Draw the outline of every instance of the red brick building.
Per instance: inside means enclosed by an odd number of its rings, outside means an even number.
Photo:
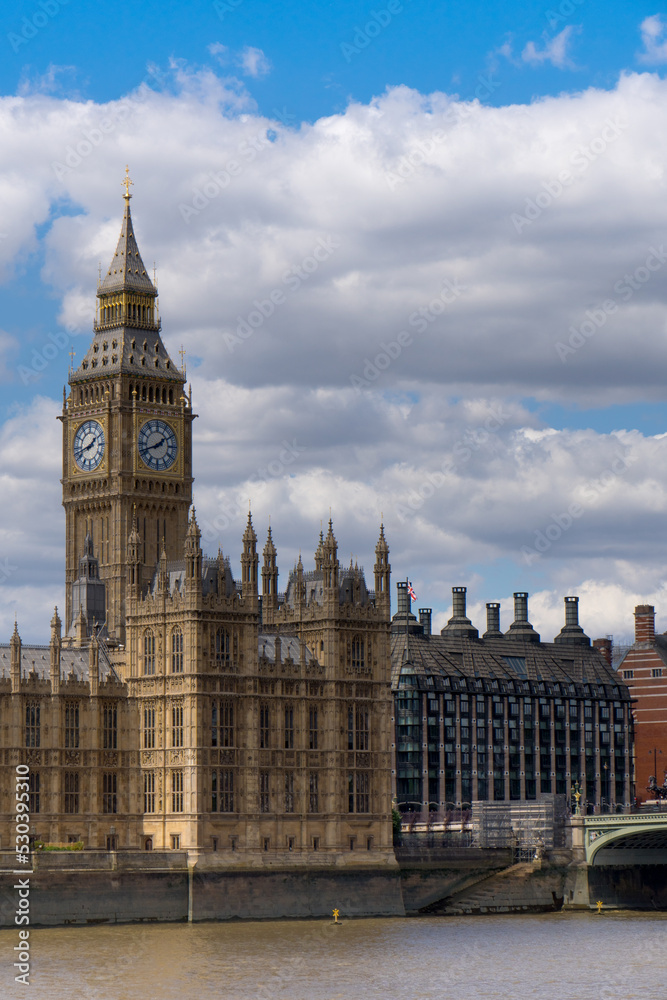
[[[650,776],[655,775],[658,784],[662,786],[667,768],[667,633],[655,635],[655,608],[650,605],[640,605],[635,608],[635,642],[619,665],[619,671],[627,684],[634,702],[635,728],[634,732],[636,797],[641,801],[656,797],[647,791]]]

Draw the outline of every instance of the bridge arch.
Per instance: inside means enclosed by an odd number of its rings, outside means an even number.
[[[586,821],[586,861],[590,866],[617,865],[630,866],[640,864],[667,864],[667,815],[655,816],[638,815],[619,817],[614,820],[595,817]]]

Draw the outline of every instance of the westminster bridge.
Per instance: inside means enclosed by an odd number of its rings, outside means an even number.
[[[631,865],[667,865],[667,812],[641,812],[632,814],[616,814],[572,817],[572,847],[576,857],[590,866]]]

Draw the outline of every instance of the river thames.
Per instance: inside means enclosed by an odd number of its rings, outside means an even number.
[[[12,948],[18,941],[18,930],[3,930],[0,935],[3,963],[0,997],[28,996],[33,1000],[232,1000],[405,1000],[628,1000],[664,1000],[667,993],[667,914],[567,912],[541,915],[450,918],[344,920],[338,928],[328,921],[284,921],[253,923],[117,925],[74,928],[34,929],[30,933],[31,979],[29,987],[14,983]]]

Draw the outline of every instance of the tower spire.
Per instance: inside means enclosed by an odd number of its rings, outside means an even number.
[[[130,187],[133,183],[127,166],[123,184],[124,213],[116,249],[105,275],[98,283],[97,294],[98,303],[93,340],[79,367],[70,371],[70,383],[122,373],[176,383],[185,383],[185,376],[169,356],[160,337],[161,324],[158,313],[157,288],[147,272],[136,240],[130,207]]]

